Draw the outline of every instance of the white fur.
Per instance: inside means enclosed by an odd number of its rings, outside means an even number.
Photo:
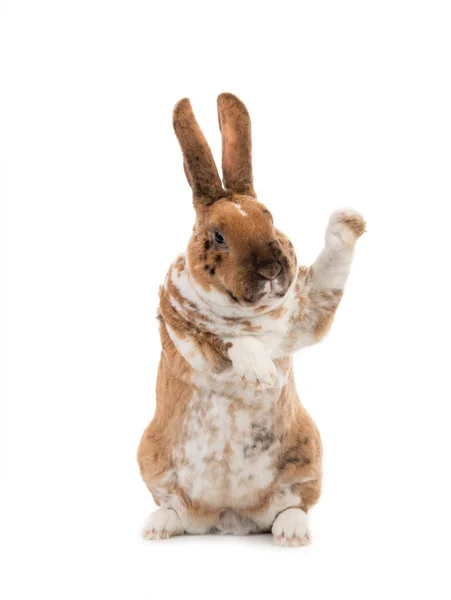
[[[179,337],[170,326],[166,322],[166,328],[171,339],[179,352],[193,368],[200,371],[209,368],[208,363],[203,358],[196,347],[193,341],[187,336],[184,338]]]
[[[235,372],[247,382],[261,388],[274,386],[277,377],[276,368],[273,362],[269,356],[262,342],[254,337],[246,336],[248,337],[241,337],[231,340],[225,337],[224,341],[232,343],[231,347],[228,351]]]
[[[224,482],[227,472],[227,466],[223,459],[225,450],[231,431],[231,423],[228,411],[231,400],[227,398],[201,392],[193,394],[188,407],[184,433],[187,441],[180,453],[176,451],[174,455],[174,461],[177,468],[179,484],[193,500],[202,500],[214,506],[221,506]]]
[[[283,546],[298,546],[310,544],[310,534],[308,526],[308,516],[301,508],[289,508],[280,513],[275,520],[272,527],[272,532],[276,544]]]
[[[247,212],[239,205],[235,203],[232,203],[232,204],[240,213],[242,215],[246,217],[248,216]]]
[[[174,510],[165,508],[160,508],[149,515],[142,532],[144,538],[151,540],[155,540],[166,539],[172,536],[182,534],[183,532],[183,525],[177,514]]]
[[[178,483],[192,500],[201,500],[216,508],[227,506],[235,509],[245,507],[251,492],[264,489],[273,481],[275,474],[272,457],[279,444],[277,439],[267,449],[256,452],[249,451],[247,457],[245,450],[252,438],[252,425],[256,423],[270,427],[274,408],[274,391],[265,402],[263,395],[258,406],[243,404],[240,410],[231,410],[232,401],[229,397],[216,394],[205,388],[200,388],[199,392],[194,394],[187,409],[188,418],[185,423],[184,437],[188,440],[183,447],[174,449],[173,460],[178,476]]]
[[[353,256],[356,237],[355,233],[342,221],[345,216],[359,215],[352,209],[343,209],[333,213],[330,217],[325,236],[325,247],[313,265],[313,272],[314,284],[317,289],[344,289],[348,276]]]
[[[244,517],[229,509],[227,509],[220,514],[218,521],[216,521],[214,528],[220,533],[225,534],[242,535],[246,535],[253,532],[257,532],[258,528],[254,521],[248,518]]]

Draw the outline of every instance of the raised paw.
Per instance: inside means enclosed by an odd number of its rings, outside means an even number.
[[[366,223],[363,217],[358,212],[353,209],[348,208],[335,211],[330,217],[328,226],[326,232],[326,241],[330,242],[336,239],[347,245],[353,245],[358,238],[365,232],[366,227]]]
[[[277,375],[276,368],[273,362],[267,353],[262,343],[257,339],[250,337],[242,337],[233,341],[229,351],[229,355],[235,372],[246,382],[258,389],[262,389],[275,386]]]
[[[289,508],[278,515],[275,520],[272,527],[272,533],[276,544],[282,546],[294,547],[307,545],[311,542],[310,533],[308,527],[308,516],[301,508]]]
[[[183,534],[183,526],[176,512],[172,509],[160,508],[151,514],[150,514],[142,530],[142,534],[145,539],[152,540],[159,540],[166,539],[173,536]]]

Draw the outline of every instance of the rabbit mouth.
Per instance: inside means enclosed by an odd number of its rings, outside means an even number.
[[[268,281],[262,290],[256,293],[251,296],[243,296],[243,300],[244,300],[246,304],[250,304],[257,305],[263,301],[267,300],[283,298],[286,294],[288,290],[289,286],[286,287],[277,282],[277,279],[272,281]]]
[[[291,285],[283,285],[278,282],[277,280],[271,282],[271,288],[269,293],[269,297],[275,297],[279,298],[285,296],[290,286]]]
[[[283,298],[286,294],[290,286],[291,281],[286,284],[281,283],[276,280],[269,281],[268,280],[264,286],[257,290],[245,290],[248,292],[243,294],[239,297],[223,284],[223,288],[231,300],[240,306],[246,307],[250,305],[256,307],[263,302],[269,300],[273,300]]]

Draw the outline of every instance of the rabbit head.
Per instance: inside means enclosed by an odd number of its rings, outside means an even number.
[[[186,176],[192,189],[196,220],[192,235],[188,245],[187,255],[191,276],[205,290],[219,292],[227,301],[249,308],[265,305],[269,307],[284,297],[294,280],[296,269],[296,258],[292,244],[287,237],[275,228],[270,211],[257,200],[253,185],[250,117],[244,104],[234,95],[225,92],[218,97],[218,112],[222,141],[222,161],[223,185],[219,176],[211,151],[195,118],[189,99],[183,99],[176,104],[173,115],[173,125],[182,150]]]

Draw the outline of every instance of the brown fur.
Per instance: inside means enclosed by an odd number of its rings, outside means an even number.
[[[181,146],[184,156],[184,165],[186,176],[196,198],[199,202],[210,203],[221,197],[224,193],[219,176],[211,151],[201,130],[196,120],[189,100],[186,98],[179,101],[173,110],[173,121],[174,129]]]
[[[222,159],[222,166],[225,188],[236,194],[255,196],[253,185],[252,162],[251,125],[249,114],[244,104],[235,96],[225,92],[218,97],[218,115],[223,144]]]
[[[355,233],[358,238],[366,231],[366,222],[359,216],[353,215],[351,216],[345,216],[344,221],[351,230]]]
[[[294,505],[307,512],[320,498],[322,473],[322,447],[318,430],[300,402],[296,391],[291,356],[303,335],[312,343],[322,338],[329,328],[342,296],[343,290],[315,286],[315,268],[298,267],[292,243],[274,226],[271,212],[256,200],[253,184],[250,118],[244,104],[230,93],[218,97],[218,113],[223,145],[223,188],[209,147],[195,118],[189,100],[183,99],[175,107],[173,117],[174,129],[183,152],[185,172],[193,192],[196,220],[185,258],[180,256],[170,270],[160,293],[159,317],[162,350],[156,386],[156,410],[154,418],[143,434],[138,451],[138,460],[142,476],[158,505],[173,507],[171,501],[202,529],[214,528],[223,509],[236,509],[240,516],[259,521],[271,506],[283,506],[283,495],[297,498]],[[226,384],[236,379],[220,379],[224,375],[233,377],[233,367],[229,354],[236,338],[264,334],[257,318],[262,314],[274,322],[284,319],[283,357],[274,360],[285,383],[274,392],[274,401],[267,403],[263,419],[258,394],[249,403],[249,387]],[[190,440],[190,428],[201,428],[208,451],[220,433],[210,412],[215,394],[231,401],[226,406],[230,430],[220,458],[204,455],[202,478],[208,475],[219,493],[229,500],[221,508],[205,499],[194,500],[179,479],[180,468],[189,467],[187,444]],[[243,460],[249,463],[262,452],[268,453],[272,477],[269,484],[249,490],[245,506],[234,507],[227,490],[233,439],[236,433],[238,412],[246,414],[252,426],[242,448]],[[248,312],[219,315],[206,309],[195,299],[200,293],[222,295],[231,305],[253,310],[251,319]],[[366,228],[361,216],[343,213],[343,222],[358,237]],[[283,298],[289,289],[294,289],[293,307],[281,303],[271,310],[269,303],[258,303],[274,294]],[[192,281],[197,291],[185,297],[181,291],[180,281]],[[191,352],[197,362],[194,369],[187,357]]]
[[[193,268],[193,275],[198,283],[208,290],[213,287],[222,292],[226,291],[243,304],[256,301],[266,280],[275,264],[281,265],[285,291],[289,287],[295,274],[296,262],[294,254],[290,255],[289,242],[283,234],[274,228],[271,215],[263,206],[250,197],[233,194],[229,197],[221,199],[210,206],[198,207],[196,213],[197,218],[194,230],[188,246],[188,259]],[[215,231],[219,231],[227,242],[227,248],[218,247],[214,238]],[[247,217],[241,220],[237,220],[237,206],[246,212]]]

